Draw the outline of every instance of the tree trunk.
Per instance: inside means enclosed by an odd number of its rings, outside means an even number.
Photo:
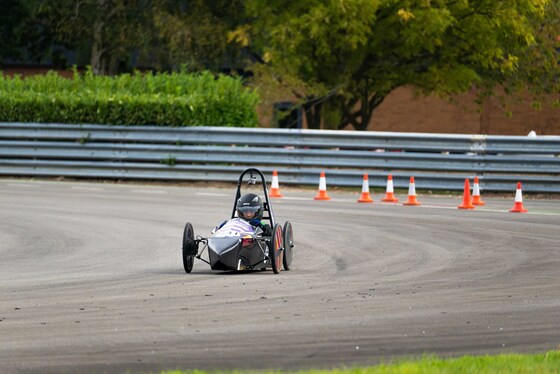
[[[375,93],[370,97],[368,93],[364,91],[360,98],[359,108],[354,111],[357,99],[355,98],[350,99],[342,103],[343,113],[343,118],[338,126],[338,129],[342,129],[350,124],[358,131],[365,131],[367,130],[374,111],[384,100],[387,94],[383,94]]]
[[[103,60],[103,57],[105,53],[103,43],[103,21],[97,19],[93,27],[93,40],[90,63],[92,70],[95,75],[103,75],[105,68]]]
[[[322,103],[317,99],[313,99],[303,104],[303,109],[306,117],[307,125],[308,129],[320,129],[322,120],[321,113]]]
[[[112,35],[110,30],[111,24],[120,21],[116,17],[118,9],[114,1],[108,0],[97,0],[97,12],[93,27],[93,39],[90,63],[94,74],[99,75],[114,75],[117,71],[116,56],[114,56],[115,51],[115,47],[114,35]]]
[[[92,36],[93,41],[91,55],[90,59],[90,63],[92,70],[95,75],[102,75],[104,70],[103,61],[103,55],[105,54],[104,47],[104,17],[105,9],[107,5],[107,0],[97,0],[97,10],[94,23],[93,25]]]

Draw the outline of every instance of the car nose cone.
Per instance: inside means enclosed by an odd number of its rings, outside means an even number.
[[[208,238],[208,245],[211,269],[216,270],[233,270],[237,269],[238,263],[238,252],[241,247],[242,239],[239,237],[220,237],[216,238]]]

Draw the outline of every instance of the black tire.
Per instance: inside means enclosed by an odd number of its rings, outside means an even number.
[[[195,240],[194,235],[194,231],[193,227],[191,223],[187,222],[184,229],[182,251],[183,263],[186,273],[191,273],[193,268],[194,260],[198,250],[198,246]]]
[[[283,227],[283,243],[284,247],[283,260],[283,267],[286,271],[290,270],[291,265],[293,256],[293,249],[294,245],[293,238],[293,233],[292,224],[288,221],[286,221]]]
[[[282,247],[283,237],[282,228],[280,224],[276,224],[273,229],[271,239],[269,246],[269,255],[272,267],[273,273],[277,274],[281,271],[283,254]]]

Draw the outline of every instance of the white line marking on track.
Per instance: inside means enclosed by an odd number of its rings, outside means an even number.
[[[169,192],[162,190],[131,190],[131,192],[136,193],[153,194],[166,194]]]
[[[224,196],[228,196],[228,194],[221,193],[217,193],[201,192],[196,192],[195,195],[204,196],[218,196],[222,197]]]
[[[97,187],[93,187],[77,186],[71,186],[71,189],[77,190],[92,191],[102,191],[102,188]]]
[[[356,200],[344,199],[339,199],[333,198],[332,200],[326,201],[318,201],[317,204],[323,204],[326,206],[331,203],[356,203],[356,205],[361,205],[366,206],[370,205],[377,206],[402,206],[402,203],[386,203],[362,204],[358,204]],[[452,206],[446,205],[437,205],[423,204],[416,207],[406,207],[406,209],[423,208],[433,209],[456,210],[460,210],[456,205]],[[494,209],[486,207],[478,207],[470,210],[482,212],[503,213],[510,213],[509,208],[499,209]],[[540,215],[559,216],[560,213],[534,210],[530,211],[525,214]],[[313,197],[308,198],[298,197],[284,197],[280,200],[308,201],[312,201]],[[277,201],[281,199],[273,199],[273,201]]]
[[[33,184],[15,183],[6,183],[7,186],[14,187],[34,187],[37,185]]]

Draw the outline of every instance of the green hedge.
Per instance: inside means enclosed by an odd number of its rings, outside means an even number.
[[[197,74],[176,73],[148,74],[126,74],[115,77],[97,76],[88,71],[83,74],[74,73],[74,79],[66,79],[53,72],[40,76],[34,76],[23,79],[18,76],[11,78],[0,75],[0,122],[84,123],[126,125],[202,126],[256,127],[258,123],[256,108],[258,97],[256,92],[243,86],[241,79],[222,75],[216,76],[208,72]]]

